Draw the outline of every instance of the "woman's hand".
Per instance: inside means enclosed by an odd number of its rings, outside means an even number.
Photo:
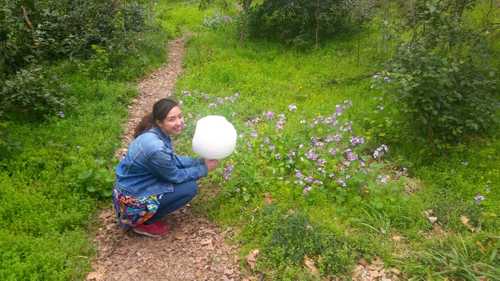
[[[213,170],[218,166],[219,162],[218,160],[209,160],[205,159],[204,161],[206,166],[207,166],[207,168],[209,172]]]

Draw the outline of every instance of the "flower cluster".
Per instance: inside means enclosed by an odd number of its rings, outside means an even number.
[[[274,175],[280,178],[293,177],[295,183],[302,188],[303,193],[307,194],[317,188],[335,187],[346,188],[353,182],[354,177],[358,183],[361,180],[375,179],[380,187],[397,178],[386,175],[377,175],[376,167],[372,167],[370,163],[381,159],[388,150],[387,145],[383,144],[374,151],[372,155],[366,154],[366,141],[364,137],[353,132],[353,124],[351,120],[346,120],[345,113],[352,105],[352,101],[346,100],[332,108],[332,112],[323,116],[319,115],[311,119],[303,119],[299,121],[304,135],[299,135],[295,138],[292,146],[289,138],[282,137],[281,133],[287,125],[287,119],[296,120],[289,115],[297,113],[297,105],[293,104],[287,105],[287,112],[264,111],[256,116],[251,117],[244,122],[248,132],[240,135],[241,141],[245,142],[249,155],[262,158],[273,166],[277,165],[281,169],[272,169]],[[222,98],[216,98],[211,107],[215,107],[228,101],[234,102],[240,94],[236,94],[230,97]],[[224,168],[223,175],[224,180],[229,180],[234,169],[234,164],[229,164]],[[368,177],[370,173],[376,175]],[[294,171],[290,176],[289,171]]]
[[[230,178],[234,169],[234,165],[229,163],[229,164],[226,165],[223,172],[223,176],[224,180],[228,181]]]
[[[234,103],[238,98],[240,94],[237,91],[236,93],[230,96],[224,97],[225,98],[220,97],[216,97],[214,102],[209,103],[208,106],[210,108],[215,108],[219,106],[223,105],[227,102]]]

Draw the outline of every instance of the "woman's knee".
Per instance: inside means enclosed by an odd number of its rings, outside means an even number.
[[[192,197],[196,196],[198,190],[198,186],[196,181],[190,181],[178,185],[175,187],[176,191],[181,191],[181,193],[185,194],[190,197]]]

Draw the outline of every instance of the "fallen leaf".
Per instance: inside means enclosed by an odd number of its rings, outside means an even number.
[[[364,267],[368,265],[368,263],[364,258],[360,258],[358,261],[358,264],[362,265]]]
[[[398,242],[402,240],[402,237],[398,235],[395,235],[391,237],[392,240]]]
[[[176,232],[174,236],[175,239],[178,240],[185,240],[186,236],[184,233],[180,232]]]
[[[429,216],[428,218],[429,222],[431,222],[433,224],[437,222],[438,218],[434,216]]]
[[[462,223],[463,224],[472,232],[476,232],[477,229],[473,227],[470,223],[470,219],[467,216],[463,215],[460,218],[460,219]]]
[[[309,257],[305,256],[304,259],[304,263],[306,267],[312,275],[318,276],[320,275],[319,271],[315,265],[315,262],[311,259]]]
[[[98,281],[103,280],[103,277],[101,273],[97,272],[92,272],[88,274],[86,280],[89,281]]]
[[[273,199],[271,194],[267,192],[265,193],[264,194],[264,203],[268,205],[272,204],[273,203]]]
[[[247,255],[246,260],[252,270],[255,268],[256,264],[257,257],[260,252],[258,249],[254,249]]]

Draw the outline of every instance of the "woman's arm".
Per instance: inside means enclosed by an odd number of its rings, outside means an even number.
[[[148,158],[146,162],[148,168],[154,175],[163,180],[173,183],[181,183],[189,181],[196,180],[202,177],[207,175],[208,171],[207,166],[202,162],[192,166],[183,168],[177,166],[178,162],[176,155],[170,150],[166,149],[162,149],[153,152]]]
[[[174,154],[177,167],[182,168],[187,168],[198,165],[204,164],[204,163],[203,159],[184,156]]]

